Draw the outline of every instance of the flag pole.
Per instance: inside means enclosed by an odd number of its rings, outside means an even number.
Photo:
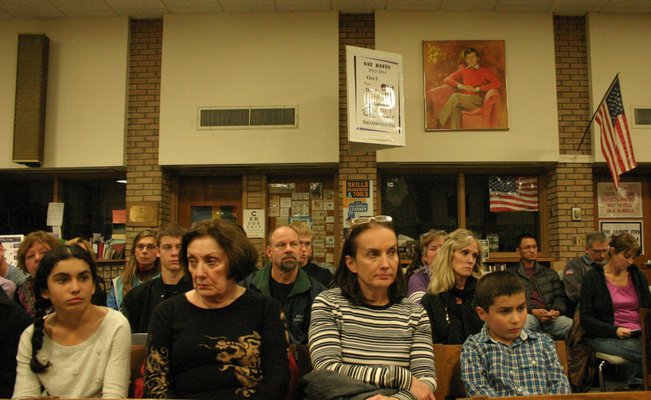
[[[598,104],[597,108],[593,114],[586,128],[579,144],[576,150],[577,155],[591,126],[601,105],[617,80],[619,75],[619,71],[609,86],[602,99]]]

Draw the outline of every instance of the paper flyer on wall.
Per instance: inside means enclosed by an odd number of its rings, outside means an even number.
[[[373,185],[371,180],[346,180],[345,191],[343,198],[343,212],[344,228],[349,228],[351,220],[357,217],[374,215],[373,196]]]

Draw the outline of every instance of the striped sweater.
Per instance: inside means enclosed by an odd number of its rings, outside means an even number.
[[[393,397],[401,399],[414,399],[410,391],[412,375],[436,390],[436,380],[431,333],[431,328],[427,314],[421,306],[404,299],[400,303],[382,307],[364,306],[355,306],[342,296],[340,288],[336,288],[320,293],[314,300],[309,331],[309,340],[312,362],[315,370],[328,370],[337,372],[366,383],[400,390]]]

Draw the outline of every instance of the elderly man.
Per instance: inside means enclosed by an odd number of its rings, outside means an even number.
[[[568,260],[564,269],[563,276],[563,283],[565,291],[569,300],[568,315],[573,315],[579,301],[582,280],[584,275],[596,265],[603,265],[606,261],[609,248],[608,239],[605,233],[598,231],[587,233],[586,238],[585,253],[581,256]]]
[[[295,344],[306,344],[313,300],[326,287],[310,277],[300,268],[299,263],[301,248],[298,233],[292,228],[288,226],[279,226],[269,234],[266,254],[272,263],[253,273],[243,280],[240,285],[273,297],[282,304],[289,331],[290,341]]]

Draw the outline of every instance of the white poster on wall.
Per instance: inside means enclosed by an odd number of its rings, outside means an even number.
[[[600,218],[620,217],[627,218],[638,218],[642,217],[642,194],[640,182],[620,182],[619,190],[616,190],[612,182],[600,182],[598,185],[598,214]]]
[[[243,209],[243,215],[244,223],[243,227],[245,231],[248,238],[263,238],[265,234],[265,213],[264,209]]]
[[[0,242],[3,246],[5,250],[5,258],[8,264],[16,266],[17,258],[17,253],[19,246],[22,241],[24,237],[22,234],[18,234],[14,235],[0,235]]]
[[[374,50],[350,46],[346,46],[347,68],[348,122],[349,142],[354,143],[366,143],[390,146],[405,146],[404,107],[404,97],[402,63],[402,55]]]

